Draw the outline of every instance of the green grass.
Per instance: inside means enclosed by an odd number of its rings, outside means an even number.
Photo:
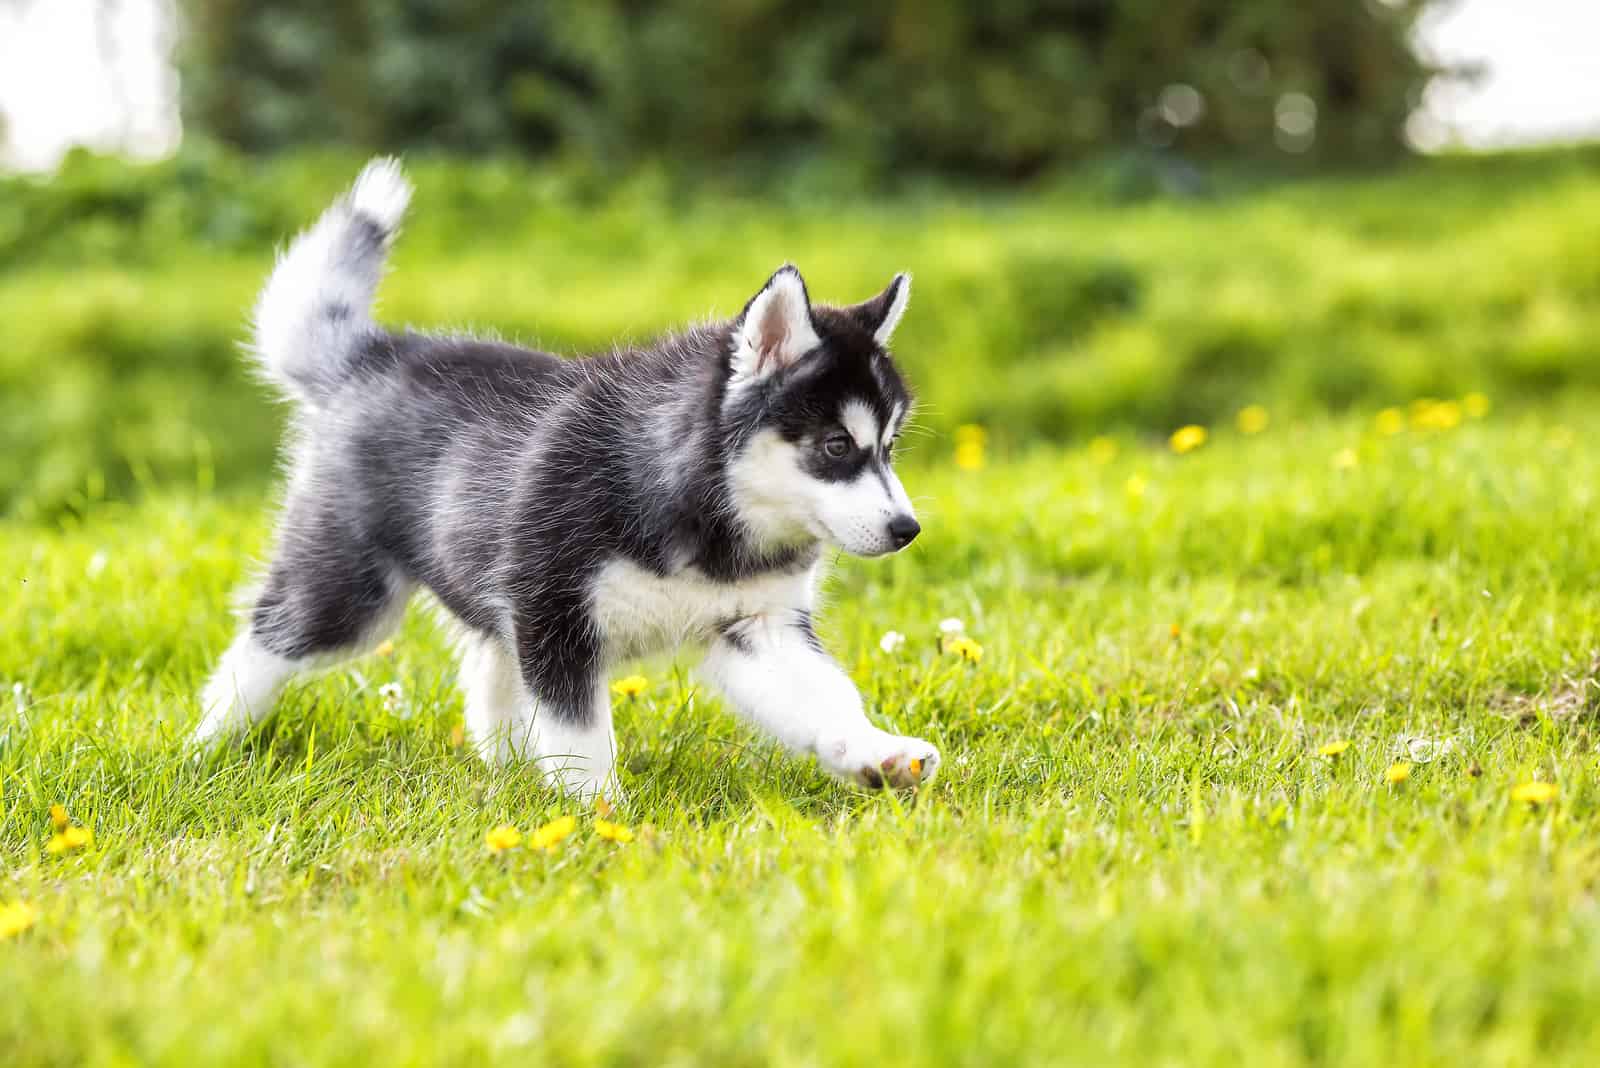
[[[738,308],[784,258],[799,263],[819,300],[865,300],[900,269],[915,273],[915,295],[896,342],[935,430],[981,419],[1014,441],[1079,442],[1108,428],[1163,435],[1184,422],[1226,420],[1243,403],[1264,402],[1283,415],[1349,410],[1484,389],[1506,409],[1600,391],[1600,151],[1587,150],[1428,161],[1382,176],[1327,178],[1244,191],[1226,183],[1209,199],[1122,201],[1083,176],[1005,196],[957,189],[827,198],[679,187],[650,175],[602,190],[561,172],[512,164],[415,160],[418,197],[381,296],[386,320],[434,327],[470,324],[566,351],[595,349]],[[82,160],[52,185],[0,181],[0,512],[48,517],[127,497],[203,468],[223,487],[261,488],[277,438],[235,350],[276,243],[310,221],[356,174],[359,158],[302,158],[256,163],[225,157],[186,157],[151,169]]]
[[[1422,163],[1385,176],[1319,179],[1186,201],[1128,200],[1082,177],[1008,196],[951,189],[834,198],[679,188],[649,175],[606,189],[548,168],[417,160],[418,204],[382,296],[387,321],[485,326],[562,349],[592,348],[738,305],[780,259],[796,260],[820,298],[859,300],[908,267],[917,291],[896,348],[927,404],[905,468],[928,531],[908,553],[877,564],[840,560],[822,628],[882,724],[935,741],[946,755],[941,780],[915,797],[855,793],[754,737],[696,683],[690,657],[639,664],[652,686],[618,715],[632,844],[597,840],[588,817],[555,855],[487,852],[485,832],[574,812],[523,770],[487,771],[451,744],[461,713],[447,643],[422,613],[408,620],[394,650],[294,689],[256,737],[202,768],[183,756],[197,686],[230,635],[227,605],[270,536],[264,510],[278,425],[233,351],[276,239],[314,215],[361,161],[190,156],[147,170],[79,160],[54,184],[0,183],[0,625],[0,900],[37,908],[33,927],[0,943],[0,1063],[10,1064],[1013,1064],[1591,1064],[1600,1061],[1600,734],[1600,428],[1591,412],[1600,384],[1600,158],[1591,150]],[[1378,432],[1380,405],[1486,391],[1494,410],[1451,431]],[[974,419],[992,431],[987,469],[957,471],[949,430]],[[58,856],[44,850],[56,802],[96,833],[92,849]],[[958,615],[986,653],[975,667],[940,653],[938,620]],[[1191,419],[1212,427],[1209,445],[1176,457],[1164,436]],[[1266,403],[1273,425],[1254,438],[1229,430],[1239,406]],[[1515,784],[1557,783],[1553,805],[1514,803]],[[889,628],[911,637],[896,656],[877,648]],[[1383,781],[1395,760],[1414,764],[1404,784]]]
[[[530,827],[569,809],[522,770],[488,771],[450,746],[460,715],[446,644],[422,614],[408,620],[391,659],[373,658],[295,690],[258,737],[204,769],[183,760],[180,738],[197,718],[192,694],[229,634],[225,601],[268,536],[257,494],[165,489],[54,524],[0,525],[0,680],[22,687],[0,715],[0,899],[36,905],[38,923],[0,947],[0,1048],[8,1064],[923,1064],[1594,1064],[1600,1057],[1600,779],[1596,762],[1600,445],[1585,407],[1548,405],[1439,431],[1380,436],[1370,416],[1279,418],[1256,438],[1225,431],[1183,458],[1129,436],[1105,464],[1085,449],[1001,444],[983,472],[956,471],[946,438],[924,438],[907,465],[928,531],[909,554],[876,564],[841,561],[823,629],[883,723],[930,738],[946,754],[942,779],[917,797],[853,793],[751,736],[694,683],[689,660],[644,664],[652,688],[618,717],[635,843],[603,843],[584,825],[555,855],[487,853],[483,834],[502,821]],[[95,830],[93,849],[59,857],[44,853],[52,802]],[[937,621],[959,615],[986,652],[975,667],[938,653]],[[1513,785],[1538,778],[1559,784],[1557,803],[1535,809],[1510,800]],[[409,711],[384,710],[377,687],[401,683]],[[876,649],[889,627],[911,636],[895,657]],[[1410,780],[1390,787],[1384,769],[1413,758]],[[1340,737],[1353,744],[1336,762],[1316,750]]]

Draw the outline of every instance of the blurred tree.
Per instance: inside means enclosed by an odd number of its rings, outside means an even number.
[[[851,160],[880,171],[909,169],[1018,177],[1095,152],[1137,145],[1195,153],[1302,154],[1330,162],[1379,158],[1402,150],[1404,122],[1432,74],[1410,47],[1413,25],[1432,0],[910,0],[864,5],[852,0],[587,0],[583,4],[476,0],[184,0],[189,29],[184,70],[185,118],[192,125],[251,151],[309,142],[464,150],[577,151],[609,164],[652,154],[720,165],[744,160],[789,161],[808,155]]]
[[[256,152],[305,143],[343,143],[391,147],[418,145],[476,152],[503,146],[537,149],[554,145],[559,128],[539,109],[535,88],[559,79],[563,68],[544,5],[461,0],[278,0],[269,6],[244,0],[194,0],[184,4],[186,31],[182,54],[184,119],[227,142]]]

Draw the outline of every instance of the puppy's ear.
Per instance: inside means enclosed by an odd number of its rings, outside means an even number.
[[[801,356],[822,344],[812,320],[810,304],[804,281],[795,266],[787,265],[778,270],[748,303],[737,322],[734,331],[733,373],[736,378],[761,378],[792,366]]]
[[[872,299],[844,309],[872,334],[878,345],[886,347],[908,305],[910,290],[910,275],[899,272],[884,291]]]

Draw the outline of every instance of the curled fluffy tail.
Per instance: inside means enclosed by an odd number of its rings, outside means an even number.
[[[396,159],[379,157],[366,164],[350,191],[333,204],[313,227],[301,234],[280,258],[255,307],[253,351],[265,375],[301,403],[315,404],[343,378],[359,347],[376,329],[370,311],[389,247],[409,201],[411,189]]]

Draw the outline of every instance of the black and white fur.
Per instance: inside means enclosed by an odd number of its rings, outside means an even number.
[[[291,677],[363,651],[395,625],[413,591],[424,587],[464,626],[461,672],[470,741],[488,760],[531,759],[560,787],[579,797],[618,796],[607,670],[618,659],[694,640],[710,643],[704,671],[743,716],[796,752],[811,753],[834,775],[869,786],[907,786],[932,778],[940,759],[932,745],[873,727],[852,681],[824,651],[811,625],[824,547],[870,556],[895,551],[915,537],[919,527],[890,457],[912,399],[884,348],[905,310],[910,280],[900,274],[874,299],[850,307],[811,306],[801,274],[787,265],[772,276],[735,319],[693,328],[641,348],[573,360],[479,339],[384,331],[368,311],[411,190],[394,160],[379,159],[280,260],[255,309],[255,352],[266,375],[296,401],[287,489],[274,556],[247,620],[204,691],[199,741],[210,744],[261,719]]]

